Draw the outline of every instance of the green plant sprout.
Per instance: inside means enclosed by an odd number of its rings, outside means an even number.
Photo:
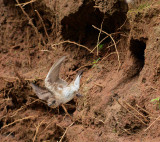
[[[99,58],[95,60],[94,58],[94,61],[91,63],[93,64],[92,68],[96,66],[98,62],[101,58],[99,56]]]
[[[98,50],[102,50],[104,45],[105,44],[102,44],[98,45]]]
[[[158,97],[156,98],[151,100],[151,102],[153,102],[159,106],[159,110],[160,108],[160,97]]]

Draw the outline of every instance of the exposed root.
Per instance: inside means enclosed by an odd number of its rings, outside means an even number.
[[[66,129],[59,142],[63,142],[62,141],[64,137],[67,132],[67,130],[76,122],[74,122],[70,124]]]
[[[27,5],[36,1],[37,0],[31,0],[31,1],[23,3],[16,4],[16,6],[22,6],[23,7]]]
[[[44,23],[42,18],[37,10],[34,11],[37,13],[37,14],[43,26],[44,30],[49,42],[50,42],[50,40],[49,36],[47,32],[47,30]]]
[[[137,103],[136,105],[137,107],[141,109],[141,110],[145,112],[151,116],[152,116],[152,114],[138,105]]]
[[[160,115],[148,126],[150,127],[148,127],[143,131],[147,131],[154,123],[160,119]]]
[[[94,64],[88,64],[83,66],[82,66],[75,70],[76,73],[78,71],[85,67],[92,66]]]
[[[41,121],[38,125],[39,126],[34,126],[36,127],[36,131],[33,139],[33,142],[35,142],[36,138],[37,135],[40,127],[46,118],[45,119]]]
[[[104,56],[100,62],[98,63],[100,63],[105,59],[111,55],[114,54],[118,54],[115,52],[113,52],[109,54]]]
[[[29,117],[25,117],[21,119],[16,120],[13,122],[6,125],[1,128],[1,130],[14,124],[21,121],[32,118],[35,118],[35,116],[27,116]]]
[[[68,115],[73,122],[73,119],[68,112],[64,105],[63,104],[61,105],[64,110],[66,114],[65,116]]]
[[[83,45],[76,43],[77,42],[66,40],[68,41],[59,42],[61,43],[52,44],[52,48],[55,48],[53,47],[64,43],[71,43],[84,48],[88,50],[90,52],[92,51],[87,47]]]
[[[99,41],[102,30],[102,25],[103,27],[104,18],[101,24],[101,28],[99,32],[97,43],[96,47],[97,49],[97,57],[99,54]]]
[[[94,83],[95,85],[100,87],[103,88],[104,88],[104,86],[100,84],[96,83]]]

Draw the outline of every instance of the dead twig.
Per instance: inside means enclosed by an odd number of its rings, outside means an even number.
[[[36,117],[34,116],[27,116],[29,117],[25,117],[21,119],[16,120],[13,122],[3,126],[1,129],[1,130],[14,124],[21,121],[32,118],[32,117]]]
[[[121,29],[125,24],[127,21],[127,17],[126,19],[122,25],[117,29],[117,31],[120,30],[121,30]]]
[[[45,119],[41,121],[38,125],[39,126],[34,126],[36,127],[36,131],[33,139],[33,142],[35,142],[36,138],[37,135],[40,127],[46,118]]]
[[[15,132],[13,131],[12,131],[5,137],[3,142],[6,142],[8,137],[13,133]]]
[[[63,104],[61,105],[64,110],[66,114],[65,116],[68,115],[73,122],[73,119],[68,112],[64,105]]]
[[[102,30],[104,19],[103,20],[101,24],[101,28],[99,32],[97,43],[96,47],[97,49],[97,57],[99,54],[99,41],[102,31]]]
[[[114,54],[118,54],[115,52],[113,52],[109,54],[104,56],[100,62],[98,63],[100,63],[105,59],[111,55]]]
[[[37,0],[31,0],[31,1],[23,3],[16,4],[16,6],[22,5],[21,6],[23,7],[27,5],[36,1]]]
[[[128,131],[129,130],[124,129],[123,128],[124,132],[125,132],[130,135],[132,134]]]
[[[99,46],[103,41],[109,37],[110,36],[107,36],[105,37],[99,42],[97,46]],[[117,34],[122,32],[117,32],[115,33],[111,33],[111,35]],[[96,48],[96,46],[95,46],[90,53],[92,53]],[[120,40],[116,43],[117,44]],[[113,45],[114,45],[114,44],[113,43]]]
[[[100,30],[108,36],[110,37],[114,44],[117,55],[118,60],[119,64],[118,71],[119,71],[121,64],[118,50],[116,44],[116,43],[111,34],[109,34],[106,32],[100,29],[93,25],[92,24],[93,28],[94,28],[100,31]]]
[[[84,48],[90,52],[92,51],[87,47],[83,45],[76,43],[77,42],[66,40],[68,41],[59,42],[61,43],[52,44],[52,49],[53,47],[54,46],[59,45],[65,43],[71,43]]]
[[[104,38],[97,44],[97,46],[95,46],[90,53],[94,53],[93,52],[96,48],[98,45],[99,48],[99,46],[103,41],[109,37],[110,36],[107,36]]]
[[[152,116],[152,114],[138,105],[137,103],[136,105],[137,107],[141,109],[141,110],[145,112],[151,116]]]
[[[107,47],[105,48],[109,48],[115,45],[113,44],[112,44]],[[117,44],[122,40],[119,40],[115,43]]]
[[[35,11],[40,19],[40,20],[42,24],[46,35],[48,39],[48,42],[50,42],[50,40],[49,36],[47,32],[47,30],[44,23],[42,18],[37,10],[35,10]]]
[[[47,105],[47,102],[44,101],[39,99],[35,99],[35,98],[30,96],[29,98],[31,98],[38,101],[43,103]],[[52,108],[54,107],[49,107]]]
[[[160,119],[160,115],[148,126],[150,127],[148,127],[143,131],[147,131],[154,123]]]
[[[104,88],[104,86],[100,84],[96,83],[94,83],[95,85],[100,87],[103,88]]]
[[[46,50],[40,50],[39,51],[46,52],[50,52],[52,51]]]
[[[70,124],[66,129],[59,142],[63,142],[62,141],[64,137],[67,132],[67,130],[76,122],[74,122]]]
[[[83,66],[82,66],[75,70],[76,73],[78,71],[85,67],[92,66],[94,64],[88,64]]]
[[[103,123],[104,124],[106,123],[102,120],[95,117],[92,117],[97,120],[98,120],[98,121]]]

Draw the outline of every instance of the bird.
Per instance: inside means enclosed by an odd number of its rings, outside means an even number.
[[[53,64],[48,73],[44,81],[45,85],[45,87],[43,88],[38,86],[33,83],[31,83],[31,88],[32,86],[33,90],[38,97],[40,99],[46,101],[49,107],[55,108],[61,105],[65,104],[71,100],[76,96],[81,96],[78,91],[80,87],[80,80],[83,72],[81,69],[76,76],[76,78],[69,84],[64,80],[59,77],[60,67],[62,63],[66,57],[67,56],[62,56],[58,61]],[[64,108],[63,105],[62,107]]]

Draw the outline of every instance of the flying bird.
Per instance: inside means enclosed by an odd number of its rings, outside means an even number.
[[[38,97],[40,99],[46,101],[49,107],[51,107],[55,108],[68,102],[74,98],[76,94],[78,96],[79,96],[78,91],[80,87],[80,81],[82,73],[82,71],[79,71],[75,79],[69,84],[65,81],[59,77],[59,75],[60,67],[62,63],[66,57],[64,56],[58,60],[58,61],[53,64],[46,77],[44,82],[45,84],[45,88],[38,87],[38,86],[32,83],[31,84],[32,87],[34,91]]]

